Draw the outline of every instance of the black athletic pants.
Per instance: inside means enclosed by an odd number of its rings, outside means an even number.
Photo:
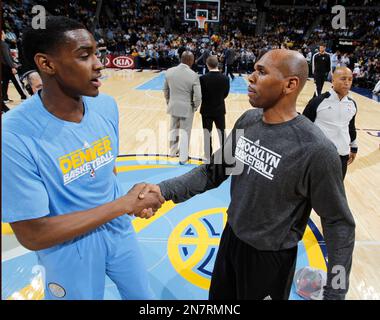
[[[261,300],[265,299],[280,300],[287,300],[289,296],[296,265],[297,251],[297,246],[288,250],[272,251],[260,251],[247,244],[236,237],[228,223],[223,232],[213,271],[209,296],[209,300]]]
[[[342,167],[342,172],[343,178],[344,180],[347,170],[349,155],[345,155],[347,156],[340,156]]]
[[[12,69],[8,66],[2,64],[2,96],[3,100],[8,100],[8,89],[9,81],[12,81],[21,98],[26,100],[26,96],[24,92],[12,71]]]
[[[317,73],[315,75],[314,73],[314,78],[316,86],[317,94],[318,95],[320,95],[322,91],[324,83],[327,79],[327,74],[323,73],[324,74]]]
[[[226,76],[230,76],[232,80],[236,77],[233,74],[233,64],[226,64],[226,69],[225,74]]]

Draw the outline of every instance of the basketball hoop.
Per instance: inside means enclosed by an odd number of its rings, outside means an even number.
[[[205,27],[206,17],[202,16],[197,16],[196,19],[198,23],[198,28],[200,29],[204,29]]]

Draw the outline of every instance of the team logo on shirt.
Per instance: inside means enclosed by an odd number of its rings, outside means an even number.
[[[50,291],[55,297],[60,298],[64,298],[66,296],[66,292],[64,288],[58,284],[56,283],[50,283],[49,282],[48,287]]]
[[[60,168],[63,175],[64,186],[68,184],[82,176],[89,174],[90,178],[94,178],[96,174],[96,170],[113,161],[114,157],[112,150],[111,141],[109,135],[90,144],[86,141],[84,141],[83,148],[71,152],[63,156],[58,159]]]
[[[91,168],[90,173],[90,177],[93,178],[95,177],[95,172],[94,168]]]
[[[253,142],[243,136],[240,136],[235,151],[235,158],[241,162],[248,166],[248,175],[251,169],[268,179],[271,180],[274,178],[274,172],[277,168],[281,160],[282,156],[260,145],[260,141]]]

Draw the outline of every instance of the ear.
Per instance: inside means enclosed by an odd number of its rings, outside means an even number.
[[[285,82],[285,85],[283,89],[283,93],[285,94],[289,94],[294,92],[298,90],[300,81],[298,77],[294,76],[295,77],[288,77]]]
[[[45,73],[49,75],[52,75],[56,72],[54,64],[51,60],[47,54],[39,53],[37,53],[34,57],[34,61],[40,71]]]

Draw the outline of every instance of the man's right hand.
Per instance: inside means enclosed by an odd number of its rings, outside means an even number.
[[[158,185],[154,184],[145,184],[144,188],[142,190],[139,195],[139,199],[144,199],[144,197],[148,194],[152,192],[155,193],[160,194],[158,195],[162,196],[160,187]]]
[[[161,191],[159,186],[154,184],[146,184],[138,196],[140,200],[144,200],[145,198],[153,193],[158,194],[163,201],[165,202],[165,200],[162,196]],[[152,209],[144,209],[141,213],[140,217],[150,218],[153,214],[154,216],[154,212],[152,212]]]
[[[161,206],[165,200],[160,194],[152,192],[144,195],[143,200],[138,197],[147,185],[143,183],[136,185],[125,195],[117,199],[94,208],[55,216],[44,216],[39,218],[23,220],[11,223],[11,226],[20,243],[29,250],[36,251],[52,247],[85,234],[114,219],[126,214],[132,214],[144,218],[150,218]]]
[[[162,205],[166,200],[161,196],[161,192],[156,192],[152,191],[152,192],[146,191],[152,189],[148,186],[151,186],[144,183],[140,183],[135,185],[124,197],[130,199],[131,203],[130,209],[128,211],[129,214],[133,214],[138,217],[143,218],[149,218],[154,215],[154,214]]]

